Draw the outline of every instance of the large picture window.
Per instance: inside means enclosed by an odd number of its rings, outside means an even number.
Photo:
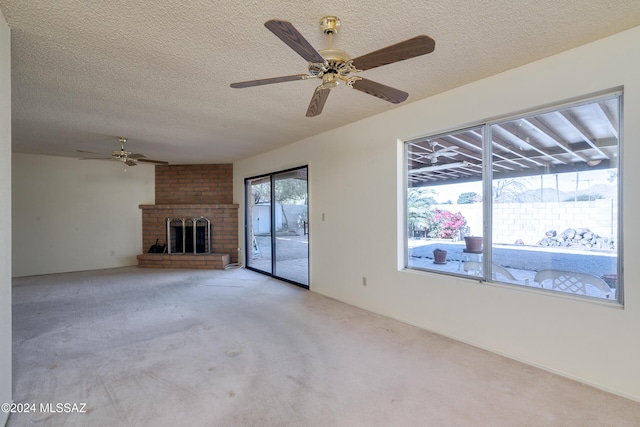
[[[406,267],[462,276],[484,281],[497,282],[622,303],[620,187],[621,117],[622,93],[614,94],[553,109],[405,142],[406,170]]]

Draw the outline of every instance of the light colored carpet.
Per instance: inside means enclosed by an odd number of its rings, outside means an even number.
[[[640,403],[630,401],[549,373],[246,270],[220,271],[186,271],[127,268],[14,279],[13,297],[14,337],[14,401],[38,404],[36,413],[12,413],[7,426],[419,426],[640,426]],[[40,403],[86,403],[86,413],[39,412]]]

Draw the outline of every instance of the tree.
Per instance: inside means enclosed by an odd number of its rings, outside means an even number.
[[[482,198],[481,197],[478,193],[474,192],[467,192],[459,195],[457,202],[457,204],[471,204],[475,203],[480,202]]]
[[[289,223],[284,209],[283,204],[290,204],[298,202],[301,204],[308,204],[308,200],[307,183],[306,179],[288,178],[286,179],[276,179],[274,187],[275,199],[282,212],[283,218],[283,229],[286,230],[289,228]],[[259,184],[252,185],[252,193],[254,197],[255,204],[271,202],[271,182],[263,182]]]
[[[527,189],[527,178],[511,178],[509,179],[503,179],[495,180],[493,184],[493,201],[500,203],[506,203],[516,201],[518,201],[518,195]]]
[[[275,180],[275,192],[276,200],[281,203],[286,203],[303,202],[303,204],[307,204],[307,198],[308,194],[307,189],[307,181],[303,179],[291,179]]]
[[[281,179],[275,181],[275,199],[280,203],[304,202],[304,204],[307,204],[307,181],[303,179]],[[266,203],[270,202],[271,196],[271,187],[270,182],[264,182],[262,183],[253,185],[252,190],[256,203]]]
[[[415,235],[416,230],[421,230],[427,227],[431,215],[430,206],[436,203],[436,202],[433,196],[435,193],[432,189],[418,188],[409,188],[407,192],[407,219],[409,235]]]
[[[289,230],[289,223],[283,205],[286,203],[291,204],[297,202],[303,202],[299,204],[308,204],[308,199],[307,180],[305,179],[287,178],[289,179],[276,179],[275,184],[275,193],[276,201],[280,203],[283,217],[283,230]]]
[[[265,203],[269,203],[271,198],[271,187],[270,182],[265,182],[258,184],[253,184],[251,188],[254,199],[254,204]]]

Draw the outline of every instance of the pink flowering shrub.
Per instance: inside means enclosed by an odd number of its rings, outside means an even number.
[[[460,212],[454,213],[445,210],[435,209],[432,214],[431,221],[428,228],[429,236],[434,237],[449,239],[457,236],[460,229],[466,226],[467,222],[463,215]]]

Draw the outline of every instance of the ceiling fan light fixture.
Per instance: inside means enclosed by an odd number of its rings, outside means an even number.
[[[339,76],[333,73],[323,74],[323,84],[321,85],[322,89],[331,89],[337,87],[339,83],[338,77]]]
[[[323,83],[321,86],[322,89],[332,89],[338,86],[339,82],[337,81],[333,81],[331,82]]]

